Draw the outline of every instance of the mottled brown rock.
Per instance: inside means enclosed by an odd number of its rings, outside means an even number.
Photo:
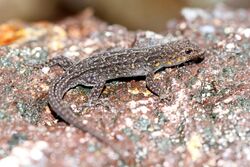
[[[100,98],[108,100],[110,107],[99,105],[83,112],[77,110],[86,99],[89,89],[78,87],[67,93],[65,100],[81,118],[97,129],[104,132],[108,139],[123,148],[131,150],[130,162],[140,166],[248,166],[249,162],[250,146],[249,124],[250,120],[250,81],[249,77],[250,71],[250,42],[250,12],[246,10],[233,11],[224,7],[220,6],[210,11],[198,9],[182,9],[183,19],[167,23],[166,36],[147,31],[130,32],[126,28],[115,25],[108,25],[87,12],[83,12],[82,16],[65,19],[58,24],[48,23],[21,24],[19,28],[25,34],[7,43],[8,47],[0,47],[0,129],[1,133],[0,142],[0,166],[17,164],[25,166],[117,166],[121,164],[112,149],[104,145],[88,134],[66,124],[51,111],[47,103],[47,94],[51,81],[64,72],[59,67],[51,68],[45,67],[41,69],[33,68],[29,64],[40,64],[58,55],[63,55],[75,61],[83,59],[98,51],[120,48],[137,47],[162,43],[172,40],[187,38],[194,41],[207,50],[206,59],[201,62],[180,66],[176,69],[168,68],[155,76],[155,80],[168,91],[173,97],[169,102],[159,101],[158,97],[149,92],[145,86],[145,81],[140,78],[134,78],[124,81],[116,81],[109,83]]]

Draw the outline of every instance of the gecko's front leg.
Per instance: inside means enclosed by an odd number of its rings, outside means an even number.
[[[166,101],[164,100],[169,101],[171,98],[172,100],[172,97],[166,93],[169,92],[165,90],[158,85],[154,80],[154,76],[155,72],[154,71],[150,71],[146,76],[146,84],[148,89],[153,93],[160,97],[160,99]]]
[[[57,65],[61,67],[65,71],[71,67],[72,65],[73,67],[73,63],[69,58],[62,56],[58,56],[60,57],[56,57],[49,60],[46,64],[47,65],[50,67]]]

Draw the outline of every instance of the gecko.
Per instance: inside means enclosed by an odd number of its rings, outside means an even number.
[[[69,105],[62,104],[63,96],[71,89],[79,85],[88,86],[92,87],[88,100],[87,106],[92,106],[96,103],[104,88],[107,81],[123,78],[130,77],[145,76],[146,86],[152,93],[160,97],[164,97],[163,92],[154,82],[154,74],[163,68],[174,67],[194,59],[204,58],[205,50],[201,48],[196,44],[187,39],[183,39],[158,45],[140,48],[130,48],[113,51],[106,51],[95,54],[75,64],[65,57],[57,57],[49,61],[50,66],[57,65],[64,69],[64,73],[52,82],[48,95],[50,108],[66,122],[95,137],[96,139],[112,148],[120,157],[124,157],[122,151],[117,147],[103,135],[92,127],[85,123],[77,116],[73,112]]]

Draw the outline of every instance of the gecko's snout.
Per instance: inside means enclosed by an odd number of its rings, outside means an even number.
[[[201,49],[198,53],[197,59],[203,59],[201,60],[205,59],[205,55],[206,51],[205,49]]]

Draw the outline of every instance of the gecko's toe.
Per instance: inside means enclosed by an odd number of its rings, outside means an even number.
[[[159,101],[167,104],[170,104],[174,99],[175,98],[173,94],[162,94],[161,96],[160,94]]]

